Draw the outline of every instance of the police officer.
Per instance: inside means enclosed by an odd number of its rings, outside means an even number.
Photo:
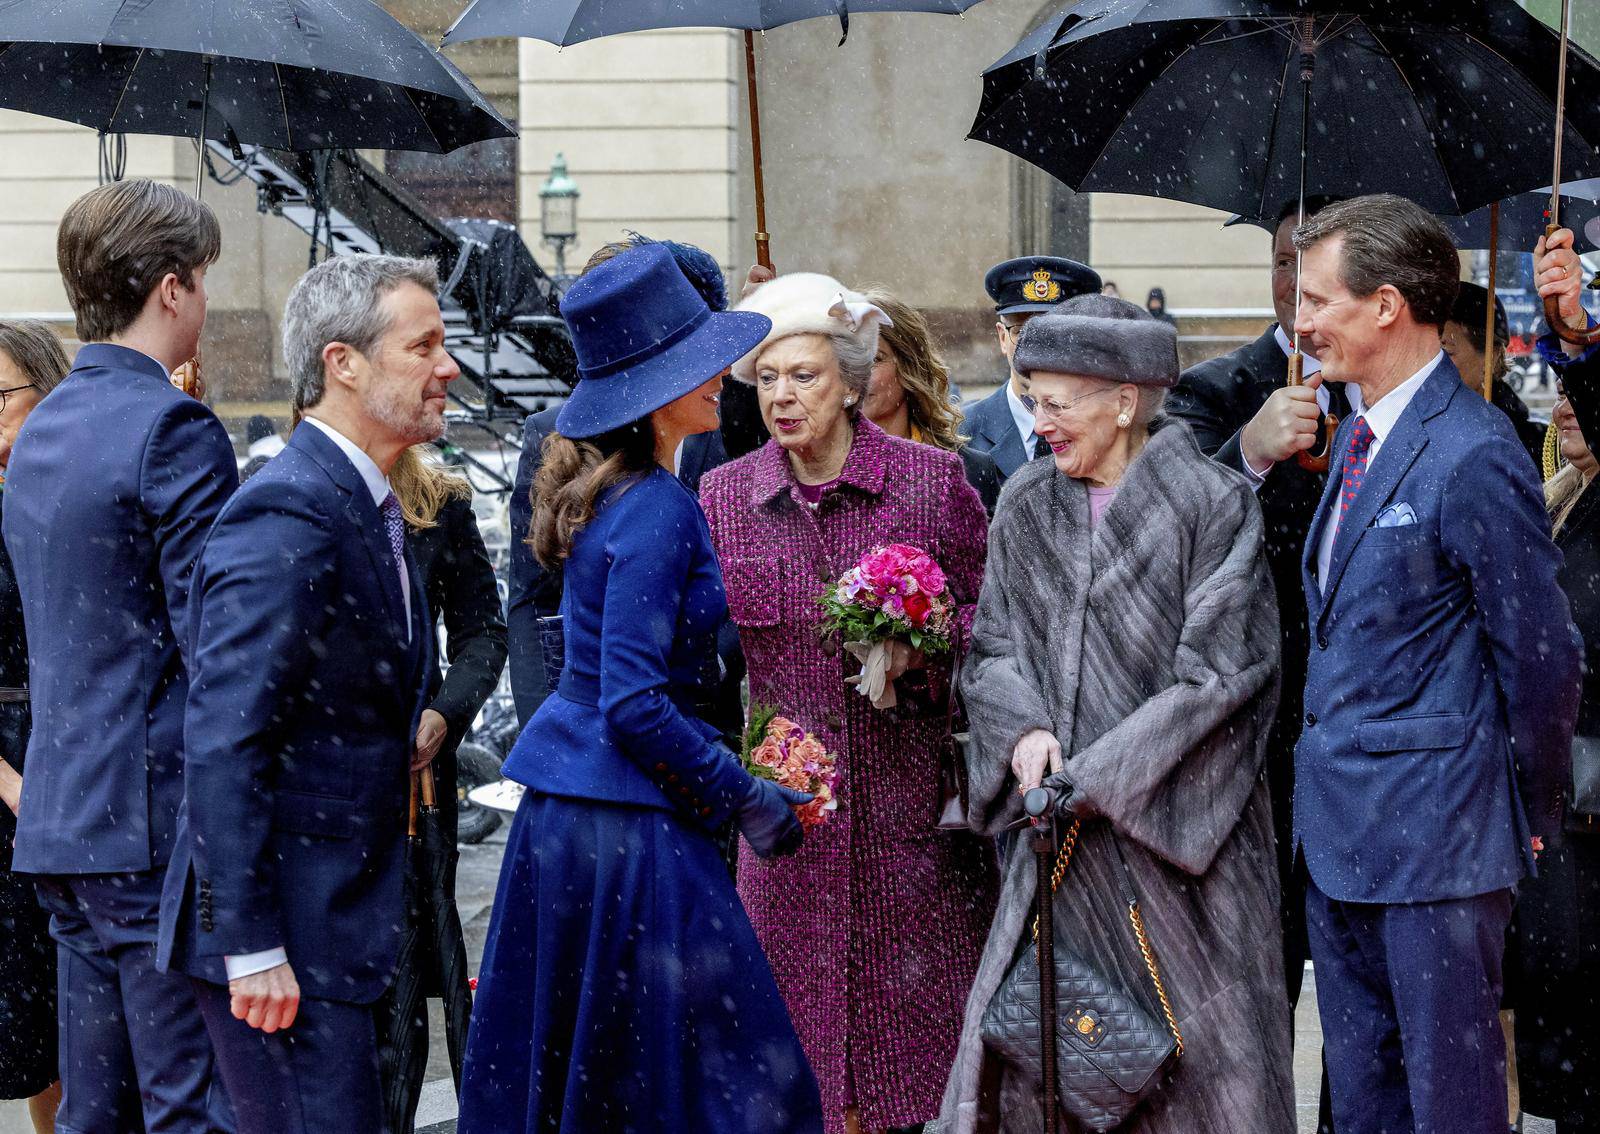
[[[1077,295],[1101,292],[1102,278],[1088,266],[1069,259],[1047,256],[1028,256],[1005,261],[988,271],[984,286],[996,306],[996,332],[1000,350],[1008,363],[1009,381],[991,395],[967,409],[963,428],[971,436],[970,447],[989,454],[1007,478],[1025,461],[1048,452],[1048,447],[1033,433],[1033,413],[1022,400],[1027,391],[1027,379],[1011,368],[1014,347],[1023,325],[1035,315]]]

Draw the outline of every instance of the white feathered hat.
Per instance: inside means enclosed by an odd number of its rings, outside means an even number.
[[[844,335],[856,340],[869,359],[876,352],[879,324],[892,325],[892,321],[886,313],[860,293],[851,290],[832,277],[816,273],[792,273],[780,276],[762,285],[736,305],[735,310],[758,312],[772,320],[772,329],[759,346],[734,364],[732,371],[735,378],[748,384],[755,382],[755,362],[764,348],[776,340],[798,334]]]

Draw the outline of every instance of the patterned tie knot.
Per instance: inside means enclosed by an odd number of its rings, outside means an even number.
[[[1347,513],[1361,486],[1367,466],[1370,448],[1375,438],[1375,434],[1363,415],[1355,419],[1349,445],[1344,462],[1341,490],[1341,516]]]
[[[397,564],[403,571],[405,534],[403,515],[400,503],[392,490],[381,503],[380,510],[383,517],[389,542]]]

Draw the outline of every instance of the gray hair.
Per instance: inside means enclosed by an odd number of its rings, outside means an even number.
[[[875,321],[872,325],[872,334],[834,332],[827,335],[839,367],[842,382],[846,389],[857,396],[856,408],[860,407],[866,395],[877,350],[878,336]]]
[[[307,272],[297,283],[286,301],[282,326],[282,343],[292,382],[294,408],[303,411],[319,404],[325,393],[324,349],[331,343],[343,343],[367,355],[390,329],[390,321],[379,313],[383,299],[405,283],[413,283],[436,295],[439,287],[438,268],[433,261],[372,254],[352,254],[331,258]]]
[[[34,320],[0,321],[0,351],[11,359],[31,387],[42,396],[49,393],[70,371],[70,364],[57,336],[45,323]]]
[[[1417,324],[1441,327],[1449,320],[1460,286],[1460,261],[1454,241],[1444,224],[1410,200],[1393,195],[1381,194],[1354,198],[1328,206],[1294,231],[1293,243],[1302,252],[1334,236],[1343,236],[1339,272],[1342,284],[1357,298],[1366,298],[1388,283],[1404,297]]]

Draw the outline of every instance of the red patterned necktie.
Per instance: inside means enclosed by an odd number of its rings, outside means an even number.
[[[1367,466],[1370,447],[1376,436],[1363,415],[1355,419],[1349,446],[1344,460],[1340,504],[1340,516],[1342,520],[1360,489]]]

